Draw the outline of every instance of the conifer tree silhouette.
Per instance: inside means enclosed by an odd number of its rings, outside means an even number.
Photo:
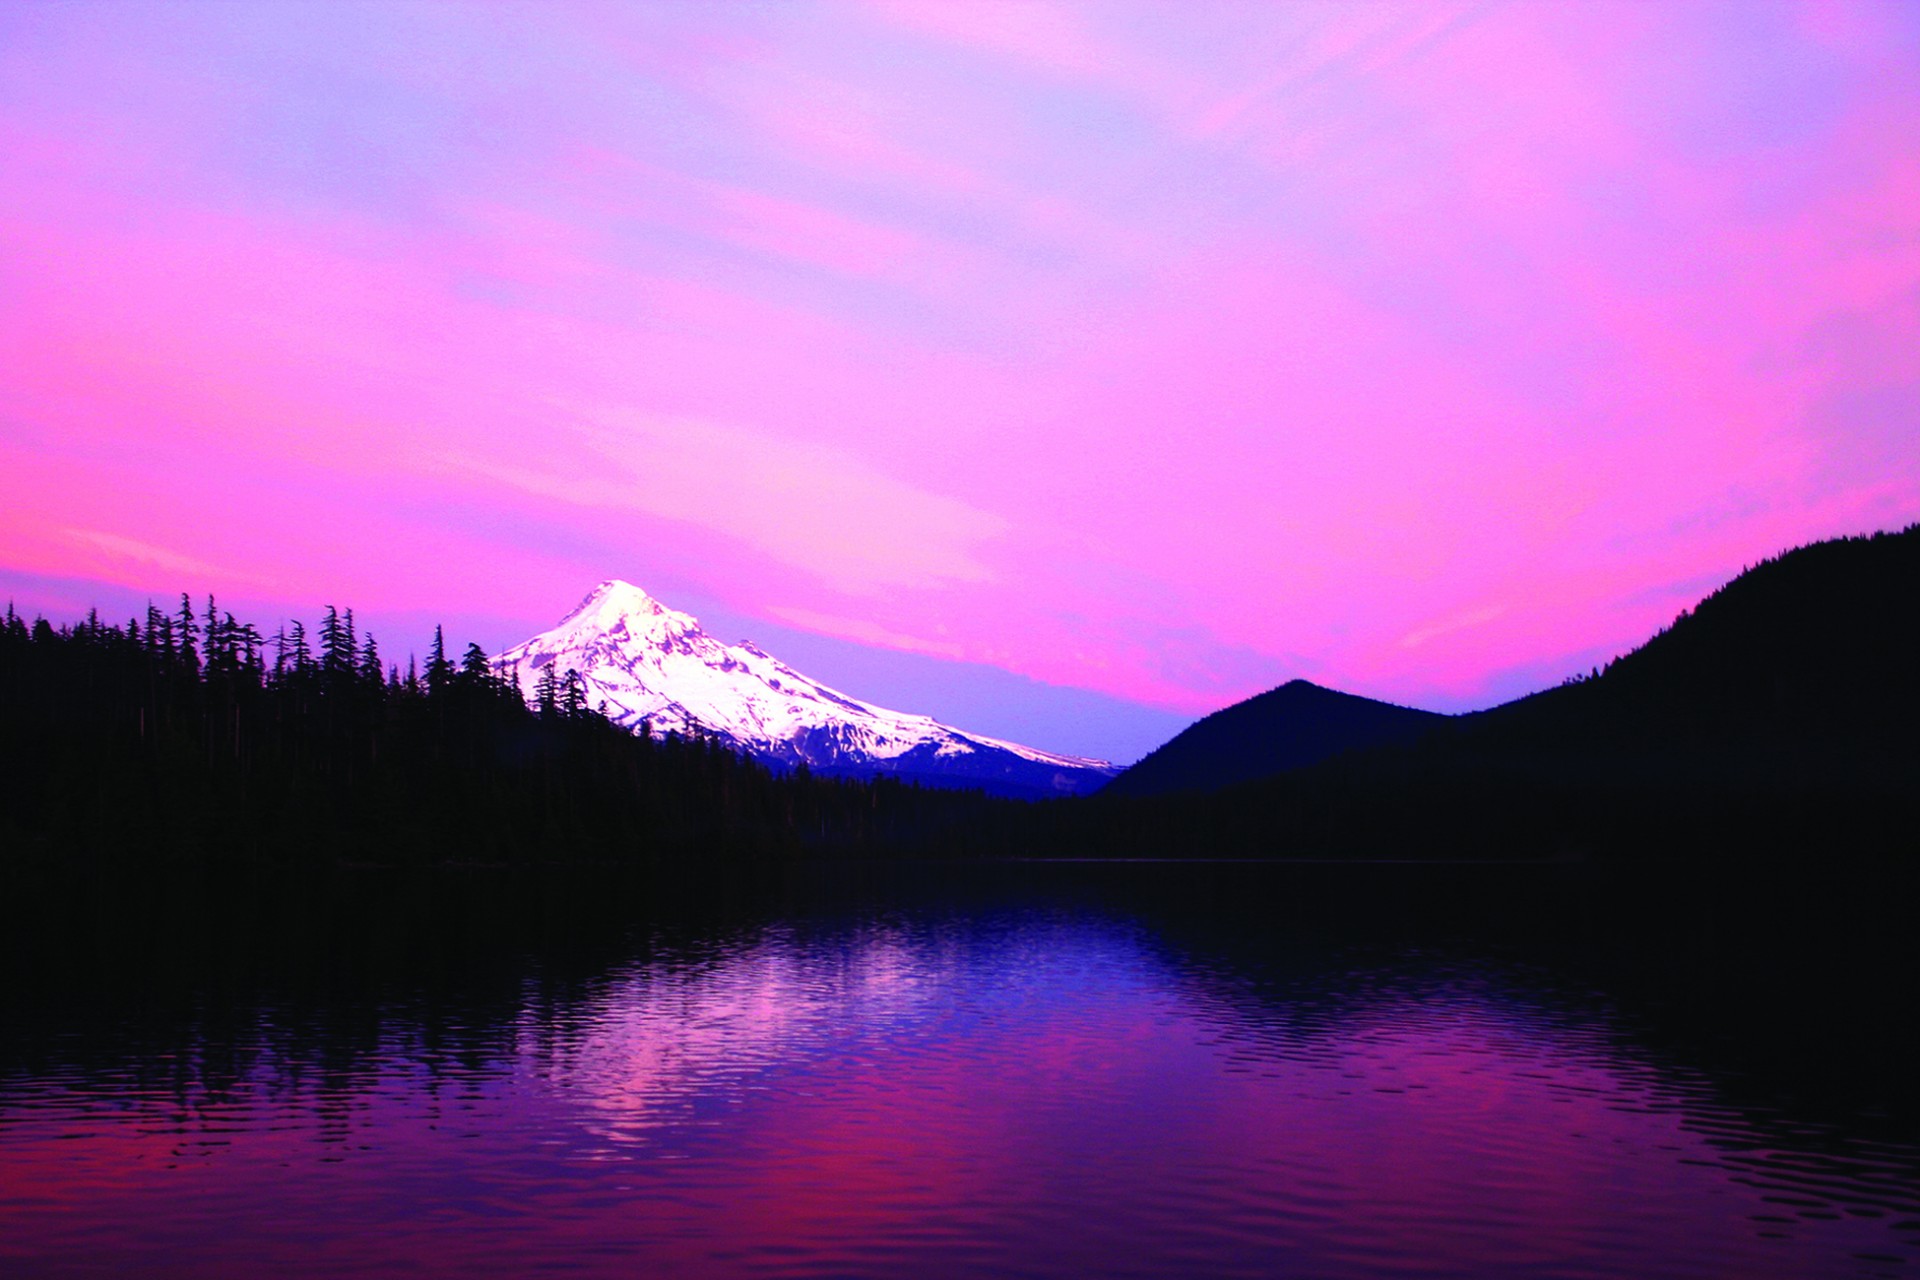
[[[472,687],[483,687],[490,682],[492,675],[491,667],[485,651],[476,643],[470,643],[463,656],[459,674],[465,683]]]
[[[356,645],[349,619],[344,619],[333,606],[327,605],[321,627],[321,665],[323,673],[332,681],[339,681],[355,674],[357,660]]]
[[[448,687],[454,674],[452,663],[447,659],[443,630],[440,625],[436,625],[426,672],[427,687],[430,695],[438,695]]]
[[[177,652],[180,664],[189,671],[197,671],[200,665],[196,647],[196,637],[199,631],[195,618],[190,596],[183,592],[180,598],[180,608],[176,620],[178,648]]]
[[[306,626],[296,618],[291,622],[289,630],[290,658],[293,673],[304,678],[313,672],[314,660],[309,644]]]
[[[541,669],[541,673],[536,683],[535,698],[540,715],[547,720],[553,718],[557,711],[558,686],[553,664],[550,662]]]

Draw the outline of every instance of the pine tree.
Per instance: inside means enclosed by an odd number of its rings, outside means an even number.
[[[199,632],[190,597],[183,592],[180,598],[180,609],[176,619],[176,626],[179,662],[190,671],[199,669],[199,660],[196,652],[195,639]]]
[[[586,690],[584,682],[578,671],[571,668],[567,671],[561,690],[561,714],[569,719],[580,719],[586,715]]]
[[[452,663],[447,659],[442,626],[436,625],[426,673],[429,695],[437,695],[444,691],[450,683],[454,673]]]
[[[204,666],[209,675],[227,666],[227,656],[223,651],[225,638],[221,629],[213,594],[208,594],[204,627]]]
[[[170,660],[173,656],[173,643],[171,619],[162,613],[153,603],[149,602],[147,609],[146,648],[149,655]]]
[[[300,620],[296,619],[291,622],[289,635],[290,655],[293,673],[303,676],[310,674],[314,667],[314,660],[310,649],[306,628]]]
[[[226,624],[237,650],[238,668],[255,682],[263,673],[265,639],[253,623],[237,624],[229,613],[226,617]]]
[[[476,686],[484,686],[491,681],[491,667],[485,651],[476,643],[470,643],[463,656],[460,673],[463,682]]]
[[[319,631],[319,664],[322,672],[330,674],[334,671],[340,644],[340,625],[336,608],[328,604],[324,609]]]
[[[333,680],[355,675],[357,663],[356,646],[349,618],[344,620],[334,607],[330,605],[326,607],[321,630],[321,666],[324,673]]]

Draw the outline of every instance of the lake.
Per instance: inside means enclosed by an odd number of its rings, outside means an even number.
[[[1913,1094],[1912,877],[1879,872],[1813,888],[1796,875],[1739,888],[1631,868],[1036,864],[975,867],[798,867],[698,877],[366,871],[233,884],[209,876],[89,876],[10,883],[0,1039],[0,1274],[15,1276],[739,1275],[778,1276],[1845,1277],[1920,1274],[1920,1128]]]

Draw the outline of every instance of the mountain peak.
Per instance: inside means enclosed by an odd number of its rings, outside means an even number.
[[[648,723],[655,732],[696,730],[782,767],[806,763],[810,768],[861,775],[892,773],[932,783],[997,788],[1011,794],[1049,794],[1086,790],[1112,775],[1106,763],[1046,752],[944,726],[928,716],[892,711],[859,701],[800,674],[753,644],[724,645],[703,630],[695,618],[663,606],[637,585],[610,578],[596,586],[557,626],[500,655],[495,667],[518,676],[523,689],[534,688],[543,670],[576,671],[586,685],[589,705],[600,707],[613,722],[632,728]]]
[[[574,616],[592,609],[612,607],[624,613],[642,613],[662,611],[664,607],[643,589],[625,580],[615,578],[604,580],[592,589],[570,616]]]
[[[1207,791],[1309,765],[1347,750],[1413,739],[1445,718],[1433,713],[1389,704],[1332,689],[1298,678],[1204,717],[1126,771],[1105,790],[1117,795],[1151,795],[1174,791]]]
[[[601,581],[558,625],[557,630],[574,631],[584,629],[603,634],[619,631],[638,633],[699,631],[699,622],[694,618],[666,607],[637,585],[618,578]]]

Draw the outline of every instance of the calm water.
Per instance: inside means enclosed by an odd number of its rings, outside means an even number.
[[[533,888],[469,876],[247,890],[41,890],[11,951],[0,1057],[0,1275],[625,1275],[1892,1276],[1920,1274],[1920,1154],[1908,1090],[1911,968],[1904,944],[1862,944],[1897,912],[1794,941],[1801,916],[1681,904],[1625,919],[1626,892],[1552,880],[1559,872],[1031,866],[918,874],[822,872],[718,892],[621,882]]]

